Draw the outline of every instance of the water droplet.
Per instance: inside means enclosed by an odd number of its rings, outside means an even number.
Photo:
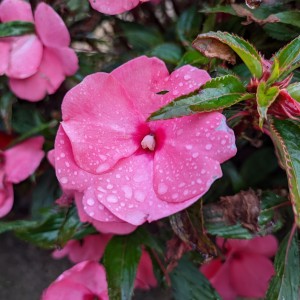
[[[94,216],[94,212],[90,211],[92,212],[89,212],[89,216],[93,217]]]
[[[108,184],[107,187],[107,189],[112,189],[113,187],[113,185],[112,184]]]
[[[188,80],[191,79],[191,76],[187,74],[185,75],[184,76],[184,80]]]
[[[168,191],[168,187],[167,185],[163,183],[159,183],[158,188],[158,194],[162,195],[166,193]]]
[[[211,150],[212,148],[212,144],[207,144],[205,147],[206,150]]]
[[[195,181],[199,184],[202,184],[202,180],[200,178]]]
[[[90,198],[88,200],[87,198],[87,203],[89,206],[93,206],[95,202],[94,199]]]
[[[132,195],[132,188],[129,186],[126,185],[121,188],[122,190],[125,194],[125,198],[130,199],[131,199]]]
[[[135,191],[134,195],[135,199],[139,202],[143,202],[144,201],[146,196],[145,195],[142,191]]]
[[[65,153],[62,153],[61,152],[60,157],[64,158],[65,157]]]
[[[174,199],[174,200],[178,198],[179,194],[178,196],[178,193],[174,193],[173,195],[172,193],[172,199]]]
[[[106,163],[102,164],[100,164],[96,170],[97,173],[100,173],[107,170],[109,167],[110,166]]]
[[[175,96],[179,94],[179,91],[177,90],[175,90],[171,93]]]
[[[193,158],[197,158],[199,155],[199,153],[197,152],[193,153],[192,156]]]
[[[203,168],[201,171],[201,174],[205,174],[206,172],[205,168],[204,170]]]
[[[108,195],[106,198],[107,201],[111,203],[117,203],[118,201],[118,197],[114,195]]]
[[[221,139],[221,144],[224,145],[226,144],[226,140],[224,138],[222,141]]]
[[[188,150],[190,150],[194,147],[191,145],[186,145],[185,148]]]
[[[68,182],[68,178],[64,177],[63,176],[60,180],[60,181],[62,184],[66,184]]]

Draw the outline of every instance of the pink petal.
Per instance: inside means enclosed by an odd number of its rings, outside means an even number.
[[[5,74],[9,65],[9,57],[11,45],[11,43],[6,41],[0,41],[0,58],[1,56],[0,65],[0,76]]]
[[[150,289],[152,287],[156,287],[157,285],[157,281],[154,274],[152,261],[147,251],[143,250],[141,258],[138,266],[134,287],[146,290]]]
[[[6,22],[14,21],[18,20],[19,21],[23,21],[34,22],[31,7],[29,3],[25,1],[21,0],[4,0],[0,5],[0,19],[3,23]]]
[[[52,9],[52,7],[42,2],[37,6],[34,15],[35,23],[37,32],[44,45],[51,47],[68,47],[70,43],[70,36],[68,31],[63,21],[59,15]]]
[[[75,74],[78,69],[78,59],[76,54],[74,50],[70,48],[66,47],[62,47],[56,48],[49,47],[47,48],[51,48],[52,53],[58,58],[62,65],[63,70],[65,75],[68,76]]]
[[[24,180],[32,174],[36,170],[44,156],[44,152],[41,150],[44,142],[44,137],[37,137],[31,138],[9,149],[4,152],[5,156],[5,163],[6,181],[14,183],[18,183]]]
[[[193,197],[200,197],[206,192],[214,181],[222,176],[220,164],[231,157],[235,155],[236,151],[234,135],[232,130],[227,127],[225,117],[221,114],[216,112],[214,113],[206,113],[170,120],[154,122],[157,126],[163,130],[165,138],[162,147],[155,152],[154,159],[154,188],[159,198],[169,202],[181,202],[189,199]]]
[[[119,14],[132,9],[139,4],[139,0],[89,0],[92,7],[99,12],[111,15]]]
[[[80,300],[84,299],[84,296],[91,295],[97,296],[104,300],[108,300],[107,287],[106,276],[104,268],[96,262],[92,261],[85,261],[76,265],[59,276],[57,280],[52,283],[49,287],[44,293],[42,299],[45,300],[71,300],[76,299]]]
[[[261,255],[253,254],[242,254],[235,258],[234,255],[230,265],[230,274],[231,282],[238,295],[245,297],[255,297],[259,298],[264,297],[268,287],[269,282],[271,278],[275,273],[275,271],[271,261],[265,257]]]
[[[222,266],[223,264],[221,260],[222,259],[212,259],[212,260],[205,264],[201,265],[200,271],[205,275],[205,277],[209,279],[214,277],[219,270]]]
[[[5,216],[6,215],[11,211],[13,204],[13,186],[12,184],[8,182],[4,182],[3,187],[0,187],[0,218]],[[3,183],[0,182],[0,185],[3,184]]]
[[[7,76],[12,78],[21,79],[27,78],[31,76],[36,73],[41,63],[43,52],[43,47],[40,41],[35,34],[30,35],[26,35],[21,37],[14,38],[11,44],[10,59],[8,68],[6,72]]]
[[[105,173],[98,177],[98,181],[95,181],[96,185],[94,187],[97,192],[95,196],[93,205],[89,207],[90,213],[97,213],[99,203],[104,205],[110,212],[122,220],[133,225],[140,225],[146,221],[150,222],[170,215],[183,209],[190,205],[198,199],[198,197],[193,198],[188,201],[177,203],[168,203],[157,198],[152,186],[153,168],[153,163],[150,155],[134,155],[126,159],[120,161],[109,173]]]
[[[67,243],[63,249],[59,250],[55,250],[51,255],[55,258],[61,258],[64,256],[68,255],[70,260],[74,263],[78,263],[87,260],[95,261],[98,262],[102,257],[104,253],[106,246],[111,238],[111,235],[102,235],[99,234],[95,235],[91,235],[84,237],[84,239],[80,241],[76,240],[72,240]]]
[[[49,161],[53,168],[54,166],[55,168],[55,150],[53,149],[49,151],[48,150],[47,157],[48,161]]]
[[[213,287],[214,287],[221,296],[223,300],[236,300],[237,296],[237,294],[233,287],[233,286],[230,280],[230,266],[228,262],[226,262],[222,264],[222,265],[218,270],[213,277],[208,278]]]
[[[164,96],[165,100],[164,99],[165,103],[168,103],[174,99],[179,97],[183,95],[186,95],[200,88],[204,84],[212,78],[209,75],[205,70],[201,70],[196,68],[189,65],[186,65],[176,70],[170,74],[169,78],[163,82],[161,82],[160,89],[168,91]]]
[[[103,73],[97,73],[87,77],[67,94],[62,105],[63,119],[62,125],[69,139],[70,139],[75,160],[79,167],[87,171],[95,174],[99,174],[111,168],[120,159],[129,156],[136,151],[139,145],[133,138],[138,126],[138,116],[132,105],[128,99],[125,91],[111,75]]]
[[[268,236],[261,237],[257,237],[253,239],[249,240],[249,242],[245,251],[259,254],[263,255],[267,257],[272,257],[276,254],[278,247],[278,243],[276,238],[272,235],[268,235]]]
[[[117,234],[122,235],[132,233],[136,228],[137,227],[127,223],[120,220],[116,222],[108,222],[110,221],[104,222],[98,221],[94,219],[87,214],[86,213],[83,208],[82,199],[82,194],[78,193],[75,193],[75,200],[79,216],[81,222],[90,222],[98,231],[103,233],[106,234]]]
[[[47,93],[51,94],[55,93],[65,78],[64,72],[61,64],[57,57],[51,52],[51,49],[45,48],[44,49],[42,60],[39,68],[36,74],[28,78],[24,79],[10,79],[10,87],[12,90],[19,98],[34,102],[38,101],[43,99]]]
[[[168,79],[169,73],[164,63],[160,60],[156,58],[149,58],[145,56],[141,56],[122,65],[113,71],[111,75],[116,78],[123,87],[131,101],[136,108],[143,116],[144,121],[150,114],[169,102],[164,96],[156,94],[162,90],[161,83]],[[142,71],[143,76],[140,75]]]

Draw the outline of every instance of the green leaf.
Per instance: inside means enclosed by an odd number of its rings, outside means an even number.
[[[261,77],[263,72],[262,63],[261,57],[255,48],[250,43],[239,37],[225,32],[210,32],[198,35],[194,41],[193,46],[203,54],[208,57],[212,57],[219,58],[226,60],[234,64],[235,62],[235,57],[234,52],[240,57],[247,66],[252,74],[257,78]]]
[[[282,242],[275,258],[275,263],[274,263],[276,274],[273,278],[271,282],[267,293],[266,300],[299,299],[300,268],[299,257],[299,251],[298,244],[297,231],[292,238],[289,246],[290,234],[288,234]]]
[[[299,122],[295,122],[290,120],[281,120],[272,118],[269,124],[270,134],[277,152],[279,156],[282,167],[284,168],[287,174],[290,196],[297,225],[300,226],[300,147],[299,143],[300,137],[300,126]]]
[[[210,60],[199,52],[195,50],[189,50],[183,55],[178,63],[177,67],[179,67],[188,64],[198,67],[199,66],[205,65],[209,63],[210,61]]]
[[[267,119],[267,111],[269,107],[270,107],[277,97],[280,91],[279,87],[275,86],[268,88],[265,82],[260,82],[257,89],[257,95],[256,93],[257,102],[258,106],[257,107],[259,115],[259,124],[260,128],[262,128],[264,120]]]
[[[158,30],[157,30],[153,27],[146,26],[131,22],[120,22],[120,26],[122,29],[125,37],[134,50],[141,51],[147,51],[152,48],[162,43],[163,41],[162,37]]]
[[[194,300],[198,299],[205,300],[221,300],[221,298],[211,285],[207,278],[189,261],[185,258],[180,260],[177,267],[173,271],[170,275],[172,286],[173,296],[175,300]]]
[[[138,231],[126,236],[114,236],[106,248],[103,261],[106,271],[108,284],[109,296],[109,300],[127,300],[131,299],[133,291],[137,268],[140,260],[141,254],[142,237],[140,232]]]
[[[66,242],[73,238],[84,231],[90,232],[90,229],[79,221],[77,214],[76,208],[75,207],[68,209],[54,209],[46,210],[41,220],[39,220],[31,224],[29,222],[27,227],[19,228],[11,228],[11,230],[14,230],[16,236],[21,239],[43,248],[47,248],[51,249],[64,246]]]
[[[253,94],[246,93],[245,88],[240,80],[236,76],[231,75],[215,78],[207,82],[199,93],[180,97],[176,99],[157,111],[151,114],[149,119],[152,120],[166,119],[189,115],[200,112],[206,112],[218,110],[231,106],[241,101],[252,98]]]
[[[280,74],[279,63],[277,58],[274,58],[273,63],[271,69],[270,76],[267,81],[267,85],[271,85],[273,83],[279,78]]]
[[[274,60],[275,58],[278,60],[280,73],[280,79],[283,79],[287,77],[293,70],[299,67],[300,61],[300,36],[296,38],[287,45],[281,49],[274,55]]]
[[[297,101],[300,102],[300,82],[297,82],[292,84],[287,87],[287,90],[291,97]]]
[[[179,16],[178,21],[176,25],[176,28],[177,34],[181,42],[185,45],[189,45],[195,35],[199,32],[199,28],[202,20],[202,16],[198,13],[197,8],[194,4],[186,10]]]
[[[0,23],[0,38],[2,37],[19,36],[27,34],[34,33],[35,29],[34,24],[30,22],[16,21],[11,21],[13,22]]]
[[[149,52],[150,56],[155,56],[163,60],[167,63],[174,64],[176,65],[179,61],[181,58],[182,53],[182,49],[177,45],[172,43],[164,43],[157,46],[152,50]]]
[[[1,221],[0,224],[0,234],[1,234],[8,231],[20,230],[24,230],[24,228],[30,228],[34,227],[38,225],[38,223],[37,221],[27,220],[18,220],[14,221],[10,221],[10,222],[5,221]]]
[[[295,11],[295,10],[293,11],[285,11],[278,13],[274,14],[280,21],[282,23],[295,26],[298,27],[300,27],[300,11]]]
[[[299,29],[296,27],[283,24],[279,23],[267,23],[263,28],[266,33],[271,37],[280,41],[289,41],[292,39],[293,39],[299,35]]]

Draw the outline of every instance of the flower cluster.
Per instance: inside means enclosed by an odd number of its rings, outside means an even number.
[[[70,35],[63,21],[57,13],[48,5],[44,3],[40,3],[33,14],[29,3],[23,0],[3,0],[0,5],[0,22],[4,23],[14,21],[22,21],[34,23],[36,32],[18,37],[14,37],[0,38],[0,75],[5,74],[9,79],[9,84],[11,89],[19,98],[35,102],[43,99],[46,94],[54,94],[66,77],[74,74],[78,67],[78,61],[75,52],[69,47],[70,41]]]

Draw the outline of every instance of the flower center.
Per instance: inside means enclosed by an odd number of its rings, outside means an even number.
[[[154,135],[150,134],[149,134],[145,136],[141,142],[141,145],[143,149],[149,149],[150,151],[154,151],[156,144],[155,138]]]

